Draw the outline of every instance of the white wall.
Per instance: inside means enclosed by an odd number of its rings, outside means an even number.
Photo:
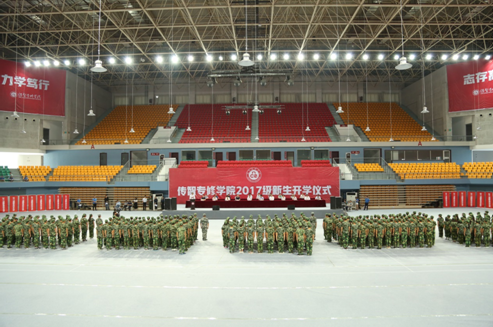
[[[7,149],[7,151],[0,150],[0,166],[7,166],[12,169],[18,168],[21,165],[42,165],[43,159],[44,154],[40,153],[19,152],[11,151]]]

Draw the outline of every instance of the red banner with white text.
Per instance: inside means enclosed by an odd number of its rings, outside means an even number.
[[[450,192],[443,192],[443,207],[446,208],[450,207]]]
[[[477,207],[485,207],[485,192],[477,192]]]
[[[70,195],[68,194],[64,194],[62,195],[63,199],[63,210],[70,210]]]
[[[0,111],[14,111],[14,106],[18,112],[23,112],[33,114],[41,114],[59,116],[65,116],[65,95],[66,71],[61,69],[32,66],[28,68],[21,62],[18,63],[0,59],[0,99]]]
[[[469,191],[468,194],[468,207],[476,207],[476,192],[473,192]]]
[[[36,195],[29,195],[28,198],[28,211],[35,211],[37,210],[36,201]]]
[[[37,210],[40,211],[44,211],[45,209],[45,195],[37,195]]]
[[[54,210],[54,195],[50,194],[46,195],[46,202],[45,206],[46,210],[51,211],[49,210]]]
[[[0,199],[0,213],[4,213],[9,212],[8,197],[6,196],[1,196]]]
[[[172,168],[169,172],[169,191],[170,197],[176,197],[179,204],[185,204],[193,192],[197,200],[204,195],[210,197],[216,193],[221,199],[228,195],[234,196],[239,194],[241,198],[246,198],[249,193],[256,197],[258,193],[267,196],[271,193],[275,196],[282,194],[286,196],[306,194],[313,198],[319,195],[323,200],[330,201],[330,196],[340,196],[339,167],[257,167],[253,167],[223,168]]]
[[[18,196],[9,196],[10,204],[10,212],[17,212],[18,210]]]
[[[489,208],[493,208],[493,192],[487,192],[485,193],[486,201],[486,207]]]
[[[457,197],[458,195],[456,191],[452,191],[454,192],[450,192],[450,206],[453,207],[457,207],[458,205],[458,199]]]
[[[467,200],[466,191],[459,191],[459,207],[466,207],[467,205]]]
[[[28,206],[27,195],[20,195],[19,198],[19,209],[18,207],[19,212],[24,212],[28,210]]]
[[[55,197],[55,210],[62,210],[62,195],[60,194],[56,194]]]
[[[475,60],[449,65],[447,67],[447,74],[449,105],[449,112],[453,112],[489,108],[493,108],[493,60]]]

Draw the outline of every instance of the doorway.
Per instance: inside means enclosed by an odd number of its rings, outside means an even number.
[[[472,123],[467,123],[469,124],[465,124],[465,128],[466,136],[467,141],[471,141],[473,140]],[[46,138],[45,139],[46,141]]]
[[[121,164],[122,166],[126,165],[126,164],[129,160],[129,153],[125,152],[123,153],[121,153]]]
[[[217,167],[219,161],[223,161],[223,152],[214,152],[215,160],[215,167]]]
[[[100,166],[106,166],[107,164],[107,153],[100,153]]]
[[[50,132],[51,131],[47,128],[43,128],[43,138],[45,141],[44,145],[45,144],[49,144]]]
[[[236,152],[227,152],[226,154],[226,158],[230,161],[235,161],[236,159]]]
[[[331,151],[331,156],[333,163],[339,163],[339,151]]]
[[[173,153],[170,153],[170,158],[174,158],[176,159],[176,163],[179,164],[179,153],[175,152],[171,152]]]
[[[346,154],[346,164],[348,164],[348,166],[351,162],[351,154],[352,153],[348,152]]]
[[[281,152],[273,152],[273,160],[281,160],[282,157]]]

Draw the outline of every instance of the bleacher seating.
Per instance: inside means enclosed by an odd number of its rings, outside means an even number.
[[[401,179],[458,179],[461,177],[460,170],[460,166],[455,163],[392,163],[388,165],[398,174]]]
[[[475,179],[488,179],[492,177],[493,171],[493,162],[467,162],[463,164],[462,168],[466,171],[466,175],[468,178]]]
[[[301,166],[304,167],[332,167],[332,166],[329,160],[301,160]]]
[[[223,143],[221,142],[244,143],[251,141],[251,131],[245,130],[246,126],[251,126],[251,109],[248,113],[248,121],[246,115],[240,109],[231,110],[228,116],[222,107],[235,105],[233,104],[202,104],[186,105],[175,124],[179,129],[186,129],[189,125],[193,131],[185,131],[179,142],[180,143],[211,143],[211,138],[214,137],[214,142]],[[190,125],[189,124],[189,112],[188,108],[190,105]]]
[[[209,163],[208,161],[181,161],[180,166],[179,164],[178,168],[207,168]]]
[[[135,133],[129,132],[132,127],[132,105],[126,106],[118,106],[96,126],[86,134],[84,138],[88,144],[123,144],[127,138],[129,144],[140,144],[150,131],[159,126],[166,126],[173,115],[167,113],[169,109],[169,105],[133,105],[133,126]],[[82,139],[75,144],[82,145]],[[173,108],[177,109],[178,105],[173,105]]]
[[[119,173],[123,166],[59,166],[53,170],[53,176],[50,177],[50,181],[87,181],[108,182],[115,176]]]
[[[432,135],[427,131],[422,131],[422,127],[396,103],[368,103],[368,116],[367,115],[367,103],[341,103],[340,105],[344,111],[340,116],[343,120],[345,124],[354,124],[362,129],[370,141],[375,142],[387,142],[390,138],[392,129],[392,137],[394,141],[410,142],[427,141],[431,141]],[[365,132],[367,125],[367,116],[369,119],[369,126],[371,131]],[[332,104],[337,108],[340,104],[337,103]],[[390,113],[390,107],[392,107],[392,113]]]
[[[219,161],[217,165],[218,168],[228,168],[249,167],[253,166],[258,167],[292,167],[292,162],[288,160],[264,160],[266,161],[258,160],[246,160],[244,161]]]
[[[27,176],[27,181],[34,182],[46,181],[46,177],[51,171],[51,167],[49,166],[19,166],[19,170],[21,174],[24,181]]]
[[[310,103],[306,104],[296,103],[282,103],[283,108],[282,113],[278,114],[276,109],[266,109],[263,114],[259,114],[259,142],[278,142],[282,141],[289,142],[301,142],[303,135],[307,142],[332,142],[325,128],[334,125],[335,121],[328,107],[325,103]],[[311,131],[305,131],[307,124],[307,106],[308,108],[308,123]]]
[[[380,164],[376,163],[355,163],[354,166],[358,172],[384,172],[384,170]]]
[[[158,166],[152,165],[134,165],[128,170],[127,174],[152,174],[157,167]]]
[[[8,166],[0,166],[0,175],[3,179],[4,180],[8,180],[10,177],[10,173],[11,175],[10,168],[9,170]]]

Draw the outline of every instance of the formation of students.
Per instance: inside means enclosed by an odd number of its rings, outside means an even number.
[[[382,215],[350,217],[343,215],[339,216],[334,213],[331,217],[328,213],[323,220],[324,236],[328,242],[337,241],[339,245],[346,249],[350,246],[353,249],[375,248],[380,249],[384,246],[388,248],[424,247],[425,245],[430,249],[435,243],[435,237],[436,223],[432,216],[413,211],[413,213]]]
[[[95,220],[91,214],[88,219],[84,213],[80,220],[76,214],[73,219],[68,215],[64,218],[58,215],[58,219],[52,216],[48,219],[45,215],[41,216],[32,216],[32,215],[17,217],[17,213],[12,215],[5,215],[0,223],[0,248],[6,244],[7,248],[20,247],[28,248],[32,245],[36,250],[42,247],[46,248],[57,249],[58,246],[65,249],[81,242],[87,241],[88,233],[90,238],[94,238],[94,232]]]
[[[199,220],[196,214],[192,216],[160,216],[156,218],[146,217],[132,217],[128,218],[115,216],[104,222],[98,219],[97,222],[97,246],[101,251],[104,246],[107,250],[114,249],[118,250],[121,248],[128,250],[132,247],[135,251],[141,248],[147,250],[151,249],[156,250],[160,249],[165,250],[169,248],[174,250],[179,249],[179,254],[185,254],[188,249],[194,244],[197,239],[198,227]],[[207,240],[207,235],[208,221],[204,214],[201,223],[203,240]]]
[[[486,211],[483,217],[479,211],[475,218],[471,211],[467,216],[464,212],[461,217],[456,214],[451,217],[448,214],[445,218],[440,214],[437,220],[438,221],[439,237],[443,237],[445,231],[445,240],[451,240],[460,244],[465,244],[466,247],[470,247],[473,242],[476,248],[482,245],[489,248],[491,241],[491,236],[493,232],[493,225],[488,211]]]
[[[306,255],[312,255],[313,247],[313,242],[315,239],[316,223],[316,219],[313,213],[309,218],[302,213],[297,217],[293,214],[288,218],[284,213],[281,219],[276,214],[272,220],[268,215],[264,221],[260,214],[255,221],[251,214],[248,220],[243,217],[238,221],[236,217],[226,219],[223,224],[222,229],[223,246],[229,249],[230,253],[234,253],[237,247],[240,253],[243,253],[245,249],[250,253],[254,253],[254,245],[255,241],[257,245],[256,249],[258,253],[264,252],[264,239],[266,242],[266,247],[267,253],[274,253],[275,248],[280,253],[284,253],[286,249],[291,254],[296,250],[298,255],[303,255],[306,250]]]

